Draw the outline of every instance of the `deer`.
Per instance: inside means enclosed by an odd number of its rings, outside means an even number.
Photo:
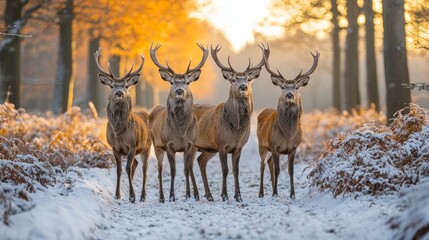
[[[263,176],[264,177],[265,162],[268,152],[272,152],[267,162],[268,162],[271,179],[273,195],[274,197],[278,196],[278,192],[277,188],[278,182],[278,177],[280,172],[279,159],[282,154],[288,155],[288,172],[290,179],[290,198],[295,200],[294,180],[293,176],[294,172],[294,161],[297,148],[302,140],[301,115],[302,117],[302,101],[301,96],[298,90],[308,84],[311,75],[315,70],[317,66],[320,54],[316,49],[316,55],[309,51],[313,57],[313,64],[309,70],[304,73],[300,72],[294,79],[285,79],[277,68],[277,72],[274,72],[270,67],[268,60],[269,54],[264,55],[265,67],[268,72],[271,76],[272,83],[282,89],[281,96],[279,97],[277,109],[269,108],[264,110],[258,115],[257,122],[257,133],[259,153],[261,159],[260,172],[260,182],[259,197],[264,198]]]
[[[218,59],[217,54],[221,48],[218,44],[214,49],[211,45],[211,55],[215,63],[220,69],[224,79],[230,83],[229,96],[226,102],[215,105],[208,105],[196,104],[195,108],[198,124],[198,136],[195,145],[201,153],[197,159],[204,185],[205,192],[205,196],[208,201],[214,201],[209,187],[206,170],[207,163],[214,156],[219,153],[222,171],[222,189],[221,196],[223,201],[228,200],[227,185],[228,166],[227,161],[228,154],[232,154],[232,167],[234,178],[235,190],[234,197],[237,202],[242,202],[241,192],[239,186],[239,163],[241,154],[243,147],[247,142],[250,134],[251,115],[253,111],[253,98],[251,84],[253,80],[259,77],[262,67],[265,63],[264,57],[257,65],[252,66],[249,57],[249,63],[247,68],[242,72],[238,72],[232,68],[229,55],[228,60],[228,67],[222,64]],[[260,46],[264,55],[266,49],[262,43]]]
[[[128,176],[129,186],[129,199],[131,203],[135,203],[135,194],[132,182],[138,163],[135,156],[139,154],[141,155],[143,174],[143,183],[140,201],[144,203],[146,196],[146,186],[148,163],[149,153],[150,155],[151,140],[149,136],[148,121],[148,113],[143,111],[133,112],[130,92],[129,91],[130,87],[135,85],[139,82],[140,73],[144,64],[144,57],[140,55],[142,61],[137,70],[133,71],[134,63],[129,71],[122,77],[117,77],[112,73],[109,62],[108,66],[109,71],[104,70],[100,65],[101,48],[94,53],[97,67],[99,71],[98,77],[101,83],[110,87],[111,91],[108,97],[107,104],[107,116],[108,120],[106,133],[108,144],[111,146],[116,163],[117,171],[117,179],[115,196],[116,200],[121,198],[120,187],[120,182],[122,171],[121,156],[127,156],[126,172]]]
[[[194,145],[197,139],[197,122],[194,110],[193,96],[189,87],[191,83],[198,80],[201,73],[201,69],[205,63],[208,56],[208,49],[205,49],[201,44],[197,43],[203,54],[200,62],[195,68],[190,68],[191,60],[189,63],[186,72],[182,74],[175,73],[170,67],[167,59],[166,66],[162,65],[157,59],[156,52],[161,46],[158,44],[150,48],[150,56],[155,65],[159,68],[159,72],[162,79],[171,84],[169,93],[167,99],[167,105],[160,105],[153,109],[149,116],[149,123],[150,135],[153,142],[156,157],[158,161],[159,197],[159,202],[163,203],[165,201],[162,184],[163,158],[166,151],[170,167],[171,181],[169,201],[176,201],[175,197],[174,184],[176,172],[175,157],[176,152],[184,152],[184,171],[186,183],[186,199],[191,198],[189,180],[190,175],[193,186],[193,192],[195,200],[199,201],[199,194],[193,171],[193,163],[197,150]]]

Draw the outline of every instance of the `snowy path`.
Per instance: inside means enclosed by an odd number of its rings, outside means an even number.
[[[149,162],[147,193],[147,199],[145,203],[138,202],[132,205],[128,200],[128,181],[124,170],[121,183],[122,200],[114,200],[114,194],[116,179],[116,169],[78,169],[82,176],[78,179],[77,174],[69,173],[74,182],[67,191],[62,185],[50,189],[45,193],[37,193],[32,196],[37,206],[29,212],[16,215],[11,217],[12,227],[0,226],[0,239],[129,239],[309,239],[392,239],[393,233],[386,223],[394,215],[400,211],[394,207],[398,197],[392,195],[379,198],[367,197],[356,199],[348,197],[333,199],[330,193],[319,193],[316,189],[308,187],[307,172],[302,172],[307,165],[303,163],[295,163],[296,201],[289,198],[289,179],[285,166],[286,158],[282,159],[282,170],[280,174],[279,191],[280,197],[276,198],[271,197],[268,168],[265,175],[265,199],[258,198],[259,184],[259,159],[255,129],[252,129],[252,135],[244,149],[240,163],[240,181],[243,203],[237,203],[232,200],[223,203],[220,197],[221,177],[220,164],[217,156],[208,163],[208,177],[215,202],[209,202],[203,197],[204,191],[200,173],[196,163],[194,167],[201,200],[197,202],[193,199],[185,200],[184,196],[185,190],[182,153],[177,155],[176,202],[158,203],[157,163],[152,152]],[[134,186],[138,197],[141,192],[142,172],[140,163],[134,179]],[[168,162],[164,158],[164,194],[168,194],[170,182]],[[228,195],[233,199],[233,178],[230,166],[230,173],[228,177]]]
[[[257,143],[255,134],[252,135],[244,150],[240,164],[240,184],[244,202],[239,204],[232,200],[234,185],[230,166],[230,173],[228,177],[228,193],[231,201],[223,202],[220,197],[221,175],[219,159],[215,157],[208,163],[208,174],[212,192],[215,202],[209,202],[203,197],[204,191],[198,166],[193,166],[200,192],[201,201],[197,202],[193,199],[185,200],[184,195],[185,190],[182,153],[177,155],[176,202],[158,203],[158,190],[156,164],[155,158],[151,156],[147,188],[148,192],[146,202],[133,204],[128,202],[128,187],[123,176],[122,201],[113,200],[116,174],[113,168],[109,173],[107,180],[99,183],[108,190],[109,206],[105,213],[106,221],[94,234],[91,238],[100,239],[158,239],[162,238],[171,239],[272,239],[276,238],[307,239],[390,239],[392,232],[386,226],[387,217],[394,212],[389,205],[381,205],[382,201],[377,203],[348,199],[334,199],[327,193],[319,193],[315,189],[309,190],[306,175],[303,171],[307,164],[301,163],[295,165],[296,190],[297,194],[296,200],[290,200],[289,195],[289,178],[284,166],[280,176],[279,197],[275,198],[271,197],[268,169],[265,175],[265,199],[258,198],[259,184],[259,156],[257,152]],[[168,163],[164,158],[164,194],[168,194],[170,181]],[[139,168],[134,186],[138,190],[136,194],[140,196],[141,182],[141,169]],[[93,181],[101,181],[96,177]]]

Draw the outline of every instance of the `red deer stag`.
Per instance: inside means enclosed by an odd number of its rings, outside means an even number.
[[[117,182],[115,195],[116,199],[120,199],[120,181],[122,170],[121,157],[125,155],[127,158],[126,170],[129,182],[129,199],[133,204],[135,201],[135,194],[132,183],[135,171],[138,163],[134,156],[141,153],[141,158],[143,165],[143,184],[141,196],[141,201],[145,201],[146,193],[145,189],[146,185],[148,159],[150,152],[151,140],[149,136],[148,125],[148,114],[145,112],[132,112],[132,108],[131,97],[129,91],[130,87],[137,84],[140,76],[140,72],[144,63],[144,57],[140,55],[142,59],[142,63],[137,70],[132,72],[133,66],[124,77],[120,78],[115,76],[108,65],[109,72],[105,71],[99,64],[100,53],[100,49],[94,53],[95,59],[99,72],[98,76],[102,84],[109,86],[112,89],[108,98],[107,111],[108,122],[107,127],[107,140],[113,151],[117,167]]]
[[[263,178],[267,153],[271,151],[271,155],[268,161],[273,191],[273,196],[277,196],[278,177],[280,172],[279,159],[281,154],[288,154],[288,171],[290,179],[290,196],[293,200],[295,196],[293,175],[294,165],[294,161],[296,150],[302,139],[301,119],[302,111],[302,101],[298,89],[307,85],[309,80],[309,75],[314,72],[318,63],[319,53],[317,50],[315,55],[311,53],[313,57],[313,65],[306,73],[302,74],[302,70],[295,78],[291,80],[285,79],[277,68],[277,73],[271,70],[268,61],[268,54],[264,56],[266,69],[271,75],[272,83],[282,89],[282,93],[279,99],[277,109],[266,109],[261,112],[258,117],[257,132],[259,152],[261,158],[260,177],[260,186],[259,197],[264,197]]]
[[[169,201],[175,201],[174,182],[176,173],[175,156],[176,152],[184,152],[184,170],[186,181],[186,198],[190,197],[189,174],[191,177],[193,188],[194,198],[199,201],[199,195],[193,171],[193,163],[197,150],[194,145],[197,138],[197,123],[194,111],[193,95],[189,87],[190,83],[198,80],[200,76],[202,68],[208,56],[208,51],[202,45],[198,44],[203,53],[201,62],[194,68],[190,69],[190,61],[185,74],[176,74],[170,67],[167,60],[167,67],[160,64],[156,57],[156,51],[161,47],[157,44],[153,49],[151,45],[150,53],[151,59],[158,68],[162,79],[171,84],[170,91],[167,100],[167,106],[163,105],[157,106],[151,113],[149,117],[149,123],[150,133],[154,146],[156,156],[158,160],[159,196],[159,202],[165,202],[163,191],[162,182],[163,160],[164,154],[166,151],[170,166],[171,180],[170,194]]]
[[[218,59],[217,54],[221,48],[217,45],[216,48],[211,47],[211,55],[218,67],[220,68],[224,78],[231,84],[229,93],[229,97],[227,101],[218,105],[195,105],[195,111],[198,121],[198,135],[196,145],[198,149],[202,152],[197,159],[204,184],[205,192],[205,197],[210,201],[214,201],[209,188],[206,171],[207,163],[218,151],[222,169],[222,189],[221,196],[224,201],[228,199],[227,188],[227,177],[228,173],[227,154],[232,153],[232,164],[235,186],[234,199],[240,203],[242,199],[239,186],[239,162],[243,146],[247,143],[250,132],[250,120],[253,109],[253,99],[251,86],[252,80],[259,77],[264,61],[263,57],[259,64],[251,67],[250,58],[248,68],[243,72],[237,72],[232,67],[228,56],[228,63],[229,67],[224,66]],[[259,46],[264,54],[266,50],[265,45]]]

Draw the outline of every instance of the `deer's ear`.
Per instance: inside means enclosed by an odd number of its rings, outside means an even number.
[[[297,84],[297,88],[303,87],[307,85],[309,81],[310,77],[308,76],[304,76],[306,77],[303,77],[299,79],[298,80]]]
[[[103,74],[99,73],[98,75],[100,82],[104,85],[106,85],[112,88],[112,84],[113,82],[111,78]]]
[[[129,87],[137,84],[139,80],[140,74],[135,74],[137,75],[134,75],[130,77],[127,80],[126,78],[126,83],[127,87]]]
[[[225,79],[229,81],[230,80],[233,78],[233,73],[230,71],[222,70],[222,74],[224,78]]]
[[[188,78],[191,82],[196,81],[199,79],[201,72],[201,70],[199,70],[191,72],[188,76]]]
[[[257,69],[252,70],[248,73],[249,77],[249,80],[252,80],[258,78],[260,74],[261,70],[261,68],[257,68]]]
[[[159,69],[160,74],[162,79],[165,81],[171,82],[172,78],[172,77],[171,73],[162,69]]]
[[[275,76],[271,76],[272,83],[277,86],[281,86],[282,82],[283,83],[281,78]]]

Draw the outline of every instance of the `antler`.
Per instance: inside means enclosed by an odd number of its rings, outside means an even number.
[[[212,45],[211,48],[211,54],[213,59],[219,68],[221,68],[222,69],[220,70],[229,71],[233,72],[234,70],[231,65],[230,62],[230,56],[228,56],[228,61],[229,67],[224,66],[219,60],[217,56],[217,52],[223,47],[219,47],[219,45],[217,45],[214,49]]]
[[[186,72],[187,73],[193,72],[200,69],[205,63],[206,59],[207,61],[208,53],[208,49],[205,49],[201,44],[197,43],[198,47],[203,51],[203,54],[201,62],[195,67],[191,69],[190,70],[191,61],[189,62]]]
[[[139,73],[143,67],[145,59],[144,58],[140,53],[140,56],[142,60],[141,64],[137,70],[133,72],[132,71],[132,70],[134,66],[134,62],[132,62],[132,64],[131,68],[128,73],[123,77],[126,78],[127,78],[135,75]]]
[[[302,72],[302,68],[300,72],[295,79],[298,79],[311,74],[314,72],[318,64],[318,59],[320,55],[320,54],[317,49],[316,52],[316,54],[313,54],[310,50],[310,52],[313,57],[313,63],[312,67],[306,72],[307,73],[301,74]]]
[[[262,53],[263,55],[262,59],[259,64],[256,65],[252,67],[251,66],[250,57],[249,60],[249,64],[246,70],[247,71],[251,71],[262,67],[265,63],[265,59],[264,57],[266,53],[268,59],[270,52],[268,42],[267,44],[268,48],[267,49],[263,43],[261,43],[257,45],[262,49]]]
[[[150,56],[155,65],[160,69],[170,72],[171,74],[175,74],[173,70],[170,67],[168,63],[168,60],[166,60],[167,67],[164,66],[160,63],[159,62],[156,57],[156,51],[162,46],[158,44],[156,44],[156,45],[153,49],[152,45],[153,47],[153,43],[152,42],[150,49]]]
[[[264,54],[263,56],[265,63],[265,67],[268,72],[273,76],[284,79],[284,78],[280,72],[278,68],[276,68],[277,72],[278,73],[276,73],[270,69],[268,58],[270,53],[270,49],[269,44],[267,44],[267,48],[264,50]]]
[[[103,74],[113,79],[115,79],[116,78],[112,72],[110,66],[109,62],[108,65],[109,72],[108,72],[101,67],[99,63],[101,52],[101,46],[94,54],[94,55],[98,70]]]

